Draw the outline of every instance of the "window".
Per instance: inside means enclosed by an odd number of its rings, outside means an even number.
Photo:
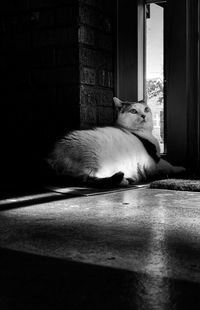
[[[163,97],[161,96],[160,101],[163,101],[163,108],[156,112],[154,119],[155,126],[160,126],[159,133],[162,140],[164,136],[164,146],[161,140],[161,147],[165,154],[165,158],[173,164],[185,166],[200,172],[200,115],[199,92],[200,68],[199,64],[200,60],[199,34],[200,6],[199,0],[190,1],[186,0],[175,1],[169,0],[165,2],[157,0],[117,0],[116,35],[116,77],[115,92],[120,98],[132,101],[145,99],[147,91],[146,83],[147,81],[147,73],[145,69],[148,65],[149,57],[145,55],[148,50],[145,46],[148,40],[147,25],[153,19],[153,7],[157,9],[161,13],[160,26],[156,28],[162,29],[163,55],[163,72],[162,84],[157,87],[163,87]],[[151,12],[146,12],[149,7]],[[156,55],[151,53],[151,57]]]
[[[161,153],[164,153],[164,107],[165,103],[164,86],[164,79],[165,81],[164,72],[164,8],[164,3],[150,3],[146,4],[146,94],[147,102],[150,107],[152,111],[154,128],[153,133],[160,143]]]

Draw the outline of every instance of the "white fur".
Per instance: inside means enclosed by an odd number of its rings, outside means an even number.
[[[141,103],[124,103],[117,98],[114,98],[115,105],[119,108],[125,107],[118,112],[118,117],[116,122],[116,126],[110,127],[99,128],[88,130],[80,130],[74,131],[65,136],[62,140],[57,143],[54,150],[51,155],[49,162],[58,175],[69,175],[77,177],[87,177],[88,176],[101,178],[110,177],[114,174],[120,171],[124,173],[125,179],[130,178],[137,182],[146,177],[156,174],[169,174],[183,171],[184,168],[180,168],[174,167],[164,160],[160,160],[158,164],[155,161],[147,152],[143,144],[133,133],[134,133],[148,140],[156,146],[158,156],[160,152],[158,141],[152,134],[153,125],[151,111],[145,112],[146,105]],[[136,115],[130,112],[132,108],[137,110]]]

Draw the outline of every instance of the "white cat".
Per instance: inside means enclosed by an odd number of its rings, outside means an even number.
[[[150,108],[144,103],[122,101],[115,97],[113,99],[118,112],[117,120],[114,126],[100,127],[88,130],[76,130],[69,133],[58,142],[55,147],[48,160],[49,163],[58,176],[69,176],[93,186],[112,186],[116,185],[125,186],[130,183],[134,183],[149,179],[156,176],[165,176],[180,173],[186,170],[182,167],[176,167],[164,160],[160,158],[160,149],[158,141],[152,134],[153,127],[152,114]]]

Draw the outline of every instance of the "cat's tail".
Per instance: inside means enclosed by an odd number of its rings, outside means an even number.
[[[110,177],[101,178],[88,176],[82,176],[76,177],[65,175],[56,175],[52,173],[52,175],[48,175],[48,177],[44,183],[49,184],[56,186],[60,186],[64,187],[71,186],[86,186],[96,188],[112,188],[117,187],[122,185],[122,183],[124,187],[127,184],[123,184],[124,182],[124,174],[123,172],[120,172],[116,173]]]
[[[114,174],[110,177],[100,178],[92,176],[86,175],[79,176],[61,175],[57,174],[54,169],[50,166],[48,162],[44,161],[43,164],[43,169],[42,167],[43,174],[41,178],[42,183],[45,184],[49,184],[57,186],[85,186],[97,188],[108,188],[122,186],[126,186],[128,182],[124,178],[124,173],[122,172],[118,172]]]

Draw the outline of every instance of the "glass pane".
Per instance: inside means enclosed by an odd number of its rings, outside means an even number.
[[[164,17],[164,11],[163,7],[157,4],[147,4],[146,37],[146,88],[147,102],[151,109],[153,114],[153,119],[154,127],[153,134],[158,140],[160,144],[162,154],[164,151],[164,93],[163,89],[164,77]]]

